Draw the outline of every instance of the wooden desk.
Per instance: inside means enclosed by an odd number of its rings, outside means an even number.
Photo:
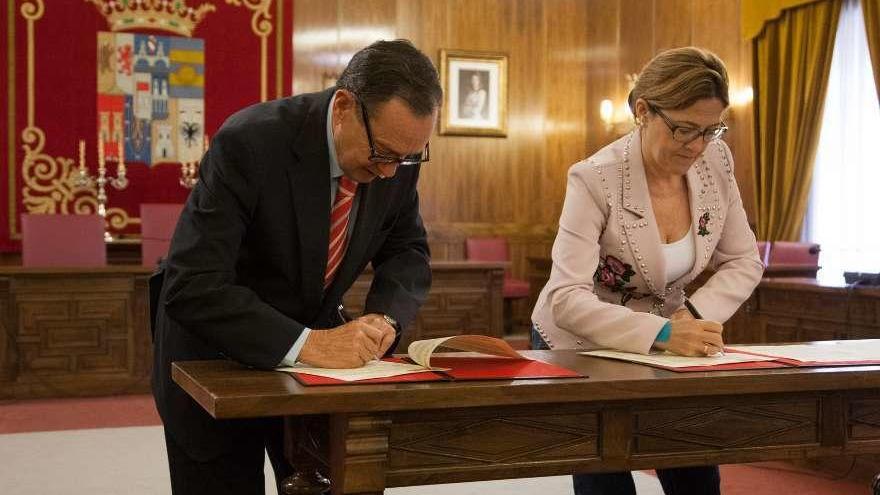
[[[725,341],[732,343],[765,343],[869,338],[880,338],[880,287],[858,287],[850,288],[842,284],[826,284],[811,278],[764,278],[755,292],[725,326]]]
[[[300,447],[328,465],[334,493],[380,493],[388,487],[619,470],[745,462],[880,452],[880,367],[823,368],[703,373],[675,373],[637,365],[581,356],[571,351],[528,351],[527,355],[574,369],[590,376],[584,379],[496,381],[449,383],[304,387],[284,373],[247,370],[230,362],[214,361],[174,363],[173,378],[216,419],[290,415],[289,426],[301,421],[309,425],[308,442],[290,442],[290,453]]]
[[[144,393],[149,390],[149,375],[151,364],[151,346],[148,327],[148,296],[147,281],[152,270],[138,265],[122,265],[99,268],[61,268],[47,269],[0,266],[0,395],[0,399]]]
[[[148,327],[148,279],[153,270],[139,265],[113,265],[109,267],[81,269],[44,269],[0,266],[0,400],[51,397],[66,397],[149,392],[152,349]],[[427,299],[401,345],[404,350],[410,340],[453,335],[464,332],[501,336],[503,332],[502,289],[505,263],[432,262],[433,286]],[[358,279],[344,300],[351,311],[360,312],[373,275],[369,270]]]

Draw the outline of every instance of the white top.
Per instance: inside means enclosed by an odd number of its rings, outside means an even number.
[[[693,232],[690,228],[687,234],[677,241],[667,244],[661,244],[666,263],[666,280],[669,282],[675,281],[692,270],[696,260],[695,247],[695,241]]]

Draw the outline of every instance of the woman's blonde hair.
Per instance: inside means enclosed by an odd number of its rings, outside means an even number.
[[[718,56],[707,50],[696,47],[685,47],[666,50],[658,54],[644,66],[628,98],[629,107],[635,114],[635,101],[641,97],[656,108],[674,110],[683,109],[704,98],[719,98],[726,108],[729,104],[728,85],[728,75],[724,64]]]

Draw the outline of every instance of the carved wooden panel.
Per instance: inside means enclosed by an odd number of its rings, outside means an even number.
[[[149,389],[149,374],[151,358],[151,344],[147,327],[147,270],[139,267],[113,267],[105,269],[83,270],[60,269],[52,270],[10,268],[0,288],[0,322],[3,326],[4,348],[0,346],[0,397],[9,398],[77,396],[138,392],[143,393]]]
[[[503,332],[502,298],[503,270],[500,266],[488,267],[484,265],[461,262],[453,263],[435,262],[432,266],[433,280],[431,289],[427,299],[419,311],[414,322],[404,334],[397,349],[404,349],[412,340],[417,340],[463,334],[479,334],[495,336],[501,336]],[[372,278],[370,271],[362,274],[346,295],[344,301],[346,308],[353,314],[359,314],[363,311],[364,303]]]
[[[824,319],[828,320],[847,321],[847,311],[846,296],[843,290],[838,293],[826,292],[780,290],[760,290],[759,295],[759,311],[771,311],[775,314],[788,315],[803,318]]]
[[[19,367],[22,374],[64,372],[125,372],[128,367],[128,323],[126,297],[109,297],[105,294],[76,294],[63,292],[42,295],[32,294],[16,299],[19,323],[16,344],[20,353]]]
[[[9,291],[10,281],[8,277],[2,277],[0,280],[0,383],[14,380],[16,375],[16,364],[14,339],[12,339],[14,324],[11,320],[9,298]]]
[[[790,445],[819,444],[819,400],[803,400],[795,402],[777,402],[745,406],[692,407],[670,409],[641,410],[634,413],[634,432],[633,453],[639,455],[684,452],[726,451],[772,445]]]
[[[876,440],[880,439],[880,398],[874,398],[872,399],[856,399],[850,401],[848,432],[848,439],[855,440]]]
[[[545,408],[531,412],[525,409],[520,413],[500,415],[497,411],[488,410],[478,413],[463,414],[454,410],[417,419],[412,416],[395,416],[390,436],[389,470],[429,469],[449,465],[488,469],[530,462],[579,459],[593,459],[598,457],[598,413],[570,409],[554,410]]]

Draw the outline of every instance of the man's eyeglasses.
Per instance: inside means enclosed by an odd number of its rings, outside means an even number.
[[[710,142],[720,138],[729,129],[723,122],[719,124],[711,126],[705,129],[698,129],[688,126],[681,126],[674,122],[659,109],[650,103],[648,105],[650,109],[661,117],[672,133],[673,139],[678,142],[684,144],[689,144],[700,136],[706,142]]]
[[[402,157],[377,152],[373,140],[367,111],[362,101],[356,97],[357,101],[360,106],[370,149],[369,161],[375,164],[396,164],[400,166],[410,166],[415,165],[429,161],[429,146],[427,143],[423,152],[409,155]]]

